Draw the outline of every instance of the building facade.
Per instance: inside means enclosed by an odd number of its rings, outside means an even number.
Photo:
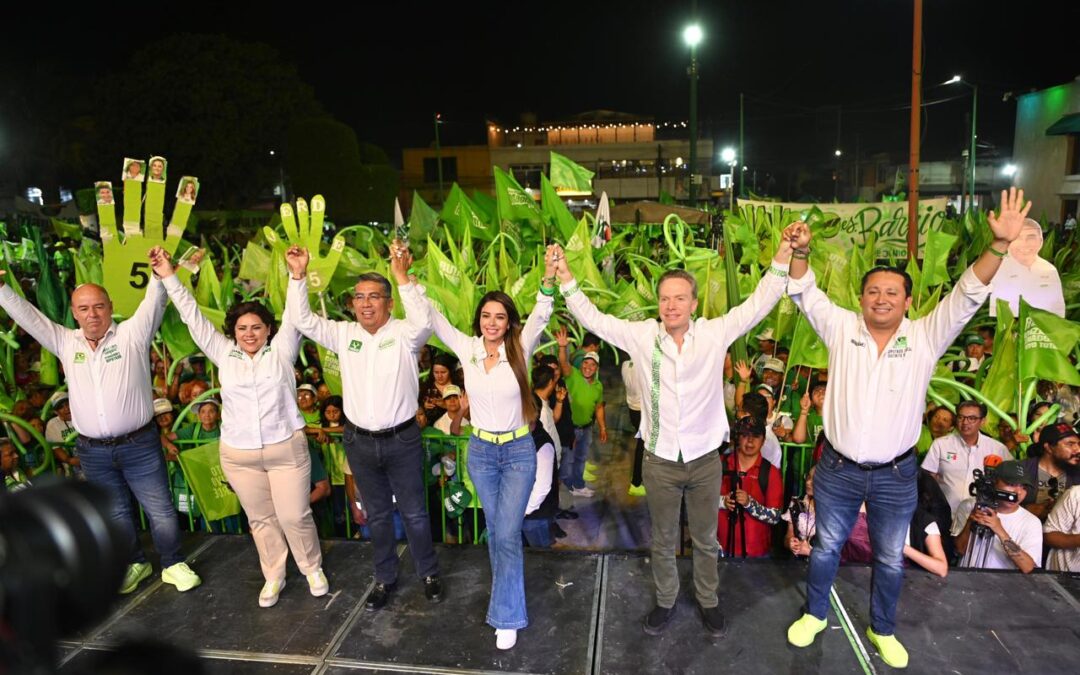
[[[1072,81],[1058,86],[1018,96],[1014,142],[1013,161],[1016,166],[1016,184],[1025,188],[1025,196],[1034,202],[1036,213],[1030,214],[1036,218],[1044,218],[1053,223],[1062,223],[1069,214],[1076,216],[1080,192],[1080,76]]]

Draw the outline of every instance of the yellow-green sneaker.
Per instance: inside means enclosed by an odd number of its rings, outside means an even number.
[[[180,562],[162,570],[162,581],[174,585],[178,591],[183,592],[193,589],[201,584],[201,579],[190,568],[186,563]]]
[[[646,496],[646,490],[644,485],[636,486],[631,485],[628,491],[628,495],[636,497],[641,497]]]
[[[119,592],[121,594],[128,594],[134,591],[140,583],[151,575],[152,567],[150,563],[143,562],[141,563],[132,563],[128,567]]]
[[[789,643],[797,647],[806,647],[812,644],[817,634],[824,630],[827,626],[827,620],[819,619],[812,615],[806,613],[789,627],[787,634],[787,638]]]
[[[869,626],[866,632],[870,641],[877,649],[883,661],[891,667],[899,669],[906,668],[908,664],[909,659],[907,651],[901,643],[896,639],[894,635],[888,635],[884,636],[876,634]]]

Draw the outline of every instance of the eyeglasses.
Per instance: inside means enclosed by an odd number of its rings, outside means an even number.
[[[958,421],[965,422],[975,422],[984,419],[980,416],[974,415],[958,415],[957,417]]]
[[[357,294],[353,295],[353,300],[361,303],[367,300],[374,303],[387,299],[388,296],[380,293],[373,293],[369,294]]]

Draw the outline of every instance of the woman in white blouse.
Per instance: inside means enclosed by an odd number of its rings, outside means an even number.
[[[433,306],[430,312],[435,334],[456,354],[464,368],[465,388],[469,394],[470,414],[473,430],[468,446],[467,467],[485,516],[493,583],[486,622],[495,628],[497,648],[509,649],[516,644],[517,631],[528,624],[525,602],[523,567],[522,524],[536,472],[537,456],[528,424],[538,417],[528,379],[528,363],[552,314],[555,285],[553,253],[550,247],[545,259],[546,272],[534,308],[523,327],[512,298],[499,291],[490,291],[480,299],[473,319],[473,337],[460,332]],[[395,267],[396,282],[406,284],[409,278]],[[394,255],[409,256],[401,244],[395,243]]]
[[[220,448],[221,468],[247,514],[265,581],[258,600],[261,607],[274,606],[285,583],[286,561],[290,549],[314,596],[324,596],[330,588],[321,567],[321,550],[309,503],[310,459],[303,421],[297,406],[293,366],[298,354],[300,336],[293,324],[291,306],[287,305],[282,326],[275,332],[275,317],[259,302],[246,302],[235,305],[226,313],[224,336],[203,316],[190,292],[176,278],[169,254],[157,246],[148,252],[154,272],[160,278],[196,344],[218,368],[223,402]]]

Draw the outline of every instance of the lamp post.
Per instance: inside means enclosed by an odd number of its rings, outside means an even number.
[[[683,32],[683,39],[690,49],[690,65],[688,69],[688,74],[690,82],[690,108],[689,112],[690,156],[690,174],[689,197],[691,206],[695,206],[697,201],[697,185],[694,180],[695,173],[697,166],[697,81],[698,77],[697,70],[696,48],[703,38],[703,33],[701,27],[695,23],[687,26]]]
[[[729,211],[733,211],[734,185],[734,167],[737,165],[735,148],[727,147],[721,151],[721,160],[729,166]]]
[[[962,212],[970,208],[974,208],[975,188],[975,179],[976,144],[977,132],[976,122],[978,86],[962,79],[961,75],[955,75],[944,84],[961,84],[972,90],[972,105],[970,127],[970,138],[969,143],[967,175],[968,190],[962,201]]]
[[[838,201],[838,189],[839,179],[840,159],[842,155],[842,150],[838,148],[834,152],[834,157],[836,158],[836,162],[833,179],[834,183],[834,202]]]
[[[441,123],[441,113],[434,113],[435,148],[437,167],[438,191],[439,204],[442,205],[444,200],[443,177],[443,171],[439,130],[439,126]]]

